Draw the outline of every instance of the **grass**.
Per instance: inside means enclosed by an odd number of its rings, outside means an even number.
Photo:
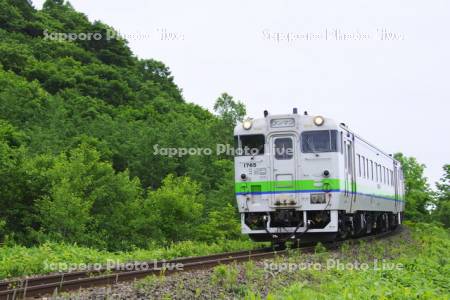
[[[150,261],[160,259],[170,259],[180,257],[205,255],[224,252],[255,248],[258,245],[248,240],[230,240],[210,244],[206,243],[189,241],[177,243],[165,248],[143,249],[139,249],[129,252],[110,252],[72,245],[48,242],[38,246],[29,248],[17,245],[8,246],[4,245],[0,248],[0,279],[4,279],[36,274],[44,274],[58,271],[54,268],[65,270],[89,264],[102,265],[106,264],[109,260],[121,262],[136,261]]]
[[[283,299],[450,299],[450,260],[448,255],[450,248],[450,234],[449,230],[430,224],[418,224],[408,223],[405,230],[399,235],[390,238],[368,242],[361,242],[354,245],[344,244],[339,251],[327,251],[322,245],[318,245],[314,254],[301,253],[290,251],[288,257],[278,257],[272,260],[218,266],[208,273],[179,274],[182,281],[176,280],[176,275],[169,277],[153,276],[136,283],[135,288],[143,295],[153,295],[154,291],[168,293],[167,286],[169,286],[170,296],[179,295],[190,298],[208,295],[218,299],[243,298],[251,300],[264,299],[276,300]],[[250,241],[228,241],[211,245],[192,242],[179,243],[167,248],[143,250],[123,253],[112,253],[74,246],[48,243],[36,248],[26,248],[17,246],[0,248],[0,275],[6,277],[45,272],[42,261],[63,262],[101,262],[107,259],[118,259],[122,261],[139,260],[168,259],[180,256],[201,255],[255,247]],[[284,264],[289,266],[307,262],[309,266],[321,265],[325,267],[330,260],[339,261],[342,267],[326,267],[319,269],[311,267],[301,269],[267,270],[266,263]],[[360,268],[348,268],[348,264],[355,266],[355,262],[359,262]]]
[[[360,243],[356,251],[350,246],[344,246],[337,257],[344,266],[358,261],[367,263],[367,268],[352,269],[346,268],[327,268],[319,270],[311,269],[277,274],[271,281],[268,294],[264,295],[255,289],[249,290],[242,296],[248,299],[398,299],[450,299],[450,234],[448,230],[429,224],[415,224],[409,223],[410,237],[401,239],[397,238],[391,240],[396,242],[378,241],[374,243]],[[322,260],[316,254],[311,259],[319,262]],[[329,258],[333,258],[330,252]],[[290,283],[285,286],[286,281]]]
[[[286,299],[290,300],[299,299],[426,299],[450,299],[450,230],[430,224],[419,224],[407,223],[403,232],[389,238],[368,242],[362,241],[352,245],[346,243],[337,251],[328,251],[319,243],[313,254],[290,251],[288,257],[279,257],[261,262],[253,262],[219,266],[213,269],[199,292],[202,296],[212,296],[218,299],[246,299],[251,300],[264,299],[273,300]],[[174,297],[185,295],[174,291]],[[148,290],[148,295],[152,295],[152,290]],[[271,268],[278,265],[279,269]]]
[[[211,278],[211,281],[213,285],[219,285],[225,288],[226,289],[233,290],[237,288],[239,281],[238,282],[239,276],[239,270],[236,265],[237,264],[234,264],[230,265],[220,265],[214,268],[213,271]]]

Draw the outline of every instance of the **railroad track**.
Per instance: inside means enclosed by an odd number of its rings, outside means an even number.
[[[194,270],[208,268],[221,264],[228,264],[234,262],[242,262],[252,260],[256,260],[288,254],[288,249],[277,250],[271,247],[252,250],[238,251],[204,256],[181,258],[170,260],[140,263],[134,263],[132,269],[124,268],[106,270],[102,269],[93,271],[81,271],[48,275],[5,281],[0,281],[0,300],[11,300],[37,297],[58,292],[74,290],[95,286],[108,285],[126,281],[130,281],[152,275],[169,274],[177,272]],[[400,229],[354,239],[346,240],[352,242],[364,240],[367,241],[378,239],[397,234],[401,231],[401,226]],[[315,247],[308,244],[293,249],[299,249],[304,253],[309,253],[314,252]],[[329,249],[334,249],[339,247],[344,241],[336,241],[338,242],[325,243],[324,246]],[[182,269],[175,267],[182,266]]]

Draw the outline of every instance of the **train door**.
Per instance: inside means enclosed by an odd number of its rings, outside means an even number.
[[[293,135],[276,135],[271,138],[272,162],[273,190],[277,192],[275,195],[279,192],[286,191],[291,191],[295,190],[296,170],[296,157],[295,153],[296,137]]]
[[[399,181],[398,174],[398,169],[396,163],[394,163],[394,180],[395,198],[395,210],[397,213],[398,209],[399,192],[398,179]]]
[[[353,142],[349,139],[344,139],[344,146],[343,144],[344,150],[344,192],[346,199],[350,201],[349,209],[351,210],[353,202],[356,200],[356,186],[355,177],[354,154],[354,146]]]

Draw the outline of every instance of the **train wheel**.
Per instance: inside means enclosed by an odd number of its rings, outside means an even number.
[[[390,224],[390,228],[391,230],[395,230],[397,228],[398,224],[398,218],[396,214],[394,214],[390,213],[389,216]]]
[[[391,219],[388,214],[385,214],[385,231],[389,231],[391,228],[391,223],[390,221]]]
[[[366,219],[367,221],[366,226],[366,234],[371,234],[374,228],[373,223],[373,218],[371,214],[369,214],[371,213],[367,214],[367,218]]]
[[[384,213],[380,215],[378,219],[379,223],[379,227],[378,227],[380,232],[384,232],[388,231],[390,226],[389,225],[389,219],[387,214],[385,213]]]
[[[340,240],[344,240],[348,238],[350,229],[346,221],[346,220],[345,216],[343,216],[339,218],[338,225],[338,230],[337,239]]]
[[[385,231],[385,223],[384,214],[379,214],[375,217],[376,233],[380,233]]]
[[[367,230],[367,225],[366,218],[365,214],[361,212],[356,214],[355,215],[353,219],[354,231],[353,236],[355,237],[359,237],[365,235]]]

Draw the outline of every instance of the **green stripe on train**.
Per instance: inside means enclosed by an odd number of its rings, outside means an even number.
[[[345,189],[344,182],[339,179],[331,179],[327,178],[319,181],[311,180],[283,181],[266,181],[244,182],[235,182],[235,193],[249,193],[253,192],[258,193],[276,192],[305,191],[323,191],[324,185],[327,190],[339,190],[343,191]],[[356,190],[359,193],[370,194],[379,197],[395,199],[395,195],[380,193],[380,191],[373,191],[373,189],[360,184],[355,184]],[[404,197],[399,196],[398,199],[402,201]]]
[[[268,192],[291,191],[301,191],[305,190],[322,191],[324,187],[328,190],[335,190],[340,189],[340,179],[322,179],[321,181],[309,180],[283,181],[266,181],[244,182],[239,182],[235,183],[235,193],[256,192]]]

